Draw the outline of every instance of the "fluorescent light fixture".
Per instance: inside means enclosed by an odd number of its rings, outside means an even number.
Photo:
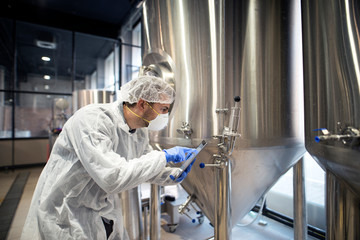
[[[44,56],[41,58],[43,61],[50,61],[51,60],[50,57]]]
[[[46,80],[50,80],[51,78],[51,76],[49,75],[44,75],[43,79],[44,78]]]

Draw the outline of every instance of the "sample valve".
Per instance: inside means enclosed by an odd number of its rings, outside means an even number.
[[[204,217],[203,213],[194,206],[193,201],[195,200],[195,196],[193,195],[189,195],[187,199],[184,204],[180,205],[178,210],[180,214],[184,214],[186,216],[190,219],[191,219],[192,223],[194,223],[197,221],[191,217],[187,213],[187,212],[191,212],[190,211],[189,205],[190,206],[196,211],[196,214],[200,215],[197,217],[200,224],[203,223],[204,219]]]
[[[229,121],[229,127],[224,127],[222,135],[213,137],[221,139],[219,145],[218,143],[219,154],[213,154],[214,163],[210,164],[200,163],[200,168],[211,167],[225,168],[228,164],[227,160],[227,156],[231,155],[235,146],[236,138],[242,136],[237,132],[240,119],[240,113],[241,109],[240,106],[240,102],[241,98],[237,95],[234,99],[235,103],[234,107],[231,108],[231,113]]]
[[[228,163],[227,161],[223,159],[223,156],[218,154],[214,154],[213,157],[214,158],[214,162],[213,164],[209,164],[201,163],[199,164],[200,168],[211,167],[225,168],[226,167]]]
[[[240,104],[240,100],[241,100],[239,96],[236,96],[234,99],[235,103],[234,107],[231,108],[231,113],[229,121],[229,127],[224,127],[224,129],[222,137],[222,142],[223,143],[219,144],[220,153],[226,153],[229,155],[231,155],[235,146],[235,144],[236,138],[241,136],[237,131],[240,119],[240,110],[241,112]]]
[[[340,133],[341,134],[333,134],[325,128],[316,129],[313,131],[321,131],[322,135],[314,137],[316,142],[331,141],[341,141],[344,145],[349,146],[354,146],[359,144],[360,138],[360,130],[355,128],[351,126],[348,126],[344,128],[340,122],[338,122],[338,129]]]

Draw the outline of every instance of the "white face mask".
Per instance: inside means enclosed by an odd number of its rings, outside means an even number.
[[[154,120],[150,121],[149,126],[148,124],[148,129],[152,131],[158,131],[163,129],[167,126],[169,117],[169,113],[165,114],[158,114],[158,115]]]

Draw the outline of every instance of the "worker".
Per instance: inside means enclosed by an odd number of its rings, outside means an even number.
[[[119,193],[136,187],[140,184],[147,182],[162,185],[175,184],[183,180],[190,170],[191,166],[175,182],[170,177],[182,173],[180,168],[166,166],[168,162],[178,163],[183,161],[197,150],[190,148],[176,147],[160,151],[153,150],[149,144],[148,130],[161,130],[167,125],[170,105],[174,100],[175,93],[172,87],[160,78],[149,76],[143,76],[132,80],[124,85],[119,92],[118,101],[108,104],[91,104],[80,109],[67,121],[55,143],[49,159],[40,176],[35,190],[27,218],[22,233],[22,239],[92,239],[96,240],[107,239],[128,239],[127,233],[123,226],[123,221]]]

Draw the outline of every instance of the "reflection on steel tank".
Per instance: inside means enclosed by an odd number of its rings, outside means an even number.
[[[303,118],[302,63],[300,1],[236,1],[194,0],[180,1],[153,0],[144,2],[143,11],[143,44],[144,48],[143,65],[150,71],[174,85],[176,90],[176,99],[172,107],[169,126],[164,130],[150,134],[152,143],[161,148],[169,148],[176,145],[195,147],[205,138],[209,145],[199,154],[191,172],[182,185],[216,228],[219,224],[217,214],[224,197],[219,192],[219,185],[214,181],[227,181],[222,173],[216,174],[220,167],[209,166],[217,163],[218,158],[226,157],[223,167],[230,168],[231,181],[227,187],[231,194],[231,219],[230,228],[249,212],[263,194],[267,192],[278,179],[282,175],[300,159],[305,151],[303,135]],[[239,118],[231,113],[237,109],[242,111]],[[240,96],[241,102],[233,101],[236,96]],[[198,163],[204,163],[205,168],[200,168]]]
[[[359,105],[360,101],[360,2],[355,0],[325,0],[315,1],[307,0],[302,2],[304,67],[305,115],[305,138],[306,148],[314,158],[326,171],[327,239],[360,239],[360,144],[360,109]]]
[[[64,125],[68,119],[68,113],[67,109],[69,108],[69,103],[67,99],[62,97],[63,98],[54,98],[52,101],[52,105],[51,109],[52,113],[52,117],[49,126],[49,149],[48,154],[50,154],[56,140],[61,132]]]

